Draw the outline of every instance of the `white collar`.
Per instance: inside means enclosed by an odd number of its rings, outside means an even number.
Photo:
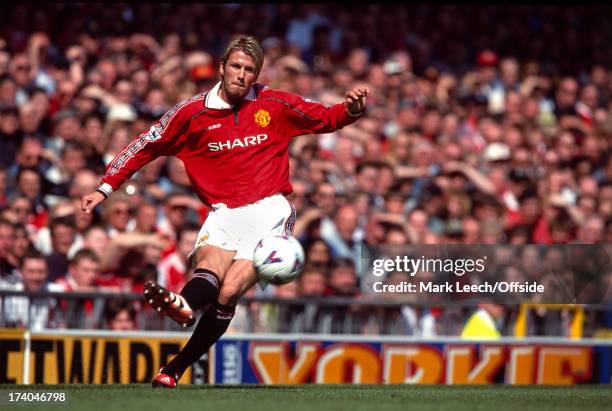
[[[221,81],[219,81],[209,92],[207,95],[205,104],[207,108],[218,109],[231,109],[233,106],[226,102],[218,95],[219,89],[221,85]],[[253,85],[250,90],[245,99],[250,101],[254,100],[256,96],[255,94],[254,85]]]

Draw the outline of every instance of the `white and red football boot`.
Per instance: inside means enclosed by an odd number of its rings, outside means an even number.
[[[164,287],[152,281],[147,281],[144,286],[144,293],[146,302],[156,311],[166,315],[172,319],[184,328],[192,326],[195,322],[195,317],[193,312],[183,297],[168,290]]]

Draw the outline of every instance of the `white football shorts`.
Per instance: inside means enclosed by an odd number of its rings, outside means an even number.
[[[237,251],[234,259],[242,259],[253,260],[253,252],[260,239],[269,235],[292,234],[296,216],[295,207],[281,194],[275,194],[251,204],[231,209],[222,203],[212,205],[212,209],[199,232],[194,249],[189,255],[190,259],[202,245],[210,245],[231,251]]]

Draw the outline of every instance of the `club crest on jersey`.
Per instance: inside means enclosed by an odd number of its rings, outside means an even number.
[[[254,117],[255,119],[255,123],[261,127],[266,127],[270,124],[271,118],[269,112],[265,110],[259,110],[255,113]]]

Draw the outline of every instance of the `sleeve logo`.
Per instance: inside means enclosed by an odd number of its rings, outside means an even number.
[[[264,110],[259,110],[255,113],[254,117],[255,119],[255,123],[261,127],[266,127],[270,124],[271,118],[269,112]]]
[[[149,131],[145,134],[145,140],[151,141],[152,142],[161,139],[162,137],[159,130],[154,127],[156,126],[152,126]]]

